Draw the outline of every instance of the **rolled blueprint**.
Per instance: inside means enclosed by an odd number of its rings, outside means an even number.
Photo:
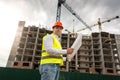
[[[74,50],[72,54],[68,54],[67,56],[67,60],[70,61],[71,61],[71,60],[75,55],[80,47],[82,43],[82,34],[78,33],[77,36],[76,40],[74,42],[71,47],[72,48],[74,48]]]

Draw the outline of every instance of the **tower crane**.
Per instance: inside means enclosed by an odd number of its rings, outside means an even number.
[[[62,5],[69,10],[72,14],[73,15],[86,26],[86,28],[90,29],[91,31],[91,28],[85,23],[87,22],[84,22],[74,10],[65,2],[67,0],[58,0],[57,11],[56,21],[60,21],[61,11],[61,5]]]
[[[112,20],[118,19],[119,17],[120,16],[116,16],[114,17],[109,19],[101,22],[100,18],[99,17],[97,23],[90,26],[89,25],[90,28],[94,27],[98,25],[100,33],[102,29],[101,26],[103,23],[110,22]],[[78,32],[86,29],[88,28],[83,28],[77,31]]]

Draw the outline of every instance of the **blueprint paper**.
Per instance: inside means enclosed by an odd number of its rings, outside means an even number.
[[[70,61],[71,61],[71,60],[75,55],[80,47],[81,47],[82,41],[82,35],[81,34],[77,34],[77,38],[76,39],[71,47],[71,48],[75,49],[74,50],[72,54],[68,54],[67,56],[67,60]]]

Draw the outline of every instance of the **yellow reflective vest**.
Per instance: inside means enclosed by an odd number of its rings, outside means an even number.
[[[44,36],[42,42],[42,54],[40,64],[57,64],[61,66],[63,65],[63,59],[62,55],[58,56],[52,55],[52,52],[50,55],[47,51],[46,53],[46,49],[44,45],[44,40],[47,36],[51,36],[52,37],[54,42],[53,43],[53,48],[57,49],[58,50],[62,50],[61,44],[60,43],[54,34],[48,35],[48,34]]]

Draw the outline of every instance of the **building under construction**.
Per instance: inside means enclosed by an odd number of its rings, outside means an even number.
[[[95,32],[97,33],[92,33],[91,36],[82,35],[82,45],[78,51],[74,58],[71,62],[64,61],[65,65],[61,67],[61,70],[64,71],[68,71],[73,72],[78,71],[76,72],[90,73],[103,74],[120,75],[120,35],[112,34],[111,34],[107,32]],[[25,23],[24,21],[20,21],[18,26],[18,30],[17,30],[15,39],[13,45],[11,49],[10,55],[7,63],[7,67],[19,68],[32,69],[38,69],[39,67],[41,56],[41,49],[42,37],[48,33],[52,33],[52,31],[48,30],[47,29],[34,26],[31,26],[25,27]],[[76,35],[74,34],[67,34],[63,33],[61,37],[62,41],[61,44],[62,42],[63,49],[65,49],[69,46],[71,46],[76,38]],[[64,57],[66,57],[65,55]]]

